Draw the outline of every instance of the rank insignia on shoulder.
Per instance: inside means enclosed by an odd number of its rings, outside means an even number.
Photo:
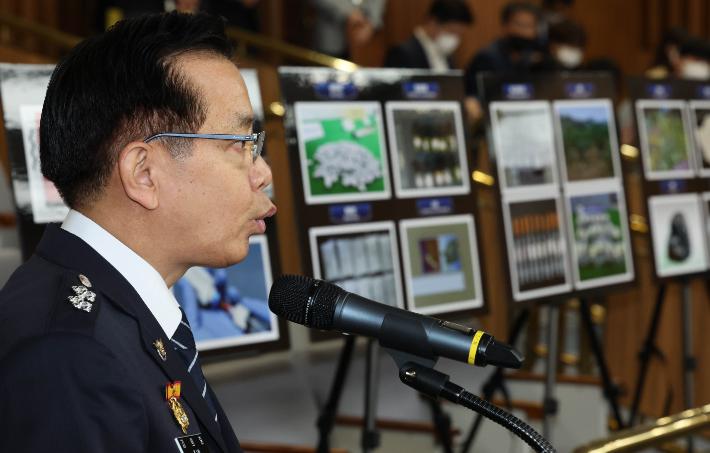
[[[166,361],[166,351],[163,345],[162,340],[163,339],[157,339],[153,344],[153,345],[156,349],[158,354],[163,361]]]
[[[88,289],[87,287],[91,287],[91,284],[85,276],[79,274],[79,279],[83,286],[71,286],[76,295],[68,297],[73,306],[78,309],[90,312],[93,306],[92,304],[95,300],[96,294]]]
[[[176,382],[166,384],[166,400],[181,428],[184,434],[187,434],[187,428],[189,425],[189,421],[186,414],[179,401],[181,386],[181,381],[174,381]]]

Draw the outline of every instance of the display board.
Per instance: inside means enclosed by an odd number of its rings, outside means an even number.
[[[478,81],[485,111],[490,155],[500,201],[500,220],[504,234],[505,261],[509,299],[517,304],[582,296],[613,290],[634,280],[635,276],[615,118],[612,100],[616,95],[613,77],[605,73],[570,73],[559,75],[549,74],[505,75],[482,74]]]
[[[274,219],[266,218],[267,234],[251,237],[249,254],[243,262],[226,269],[191,268],[173,288],[174,294],[184,309],[192,327],[198,348],[204,357],[237,353],[249,353],[288,348],[289,344],[286,323],[268,311],[268,292],[274,275],[279,275],[280,269]],[[39,122],[47,86],[54,69],[54,65],[0,64],[0,94],[4,116],[18,226],[24,261],[33,254],[48,222],[62,222],[68,211],[54,185],[41,175],[39,160]],[[247,87],[254,112],[254,130],[260,130],[264,122],[264,113],[256,70],[240,70]]]
[[[418,70],[364,69],[349,73],[326,68],[281,67],[279,71],[285,114],[284,122],[291,164],[295,207],[304,274],[334,282],[349,291],[380,302],[426,314],[445,317],[481,313],[486,309],[483,271],[479,263],[480,237],[476,229],[477,198],[472,192],[470,171],[473,167],[464,124],[462,72],[444,74]]]
[[[710,86],[708,82],[668,79],[648,79],[641,77],[629,77],[628,82],[628,96],[634,107],[637,129],[637,145],[640,151],[644,194],[646,198],[647,217],[651,236],[656,278],[662,280],[706,273],[710,266],[708,228],[709,224],[710,176]]]

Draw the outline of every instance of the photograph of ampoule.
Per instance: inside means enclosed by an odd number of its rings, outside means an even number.
[[[386,199],[391,198],[381,105],[377,101],[354,101],[352,102],[296,102],[294,107],[305,199],[307,204],[329,203],[362,200]]]
[[[394,178],[395,193],[398,198],[466,194],[470,192],[469,180],[465,177],[468,173],[461,106],[459,102],[424,102],[399,101],[385,103],[388,127],[388,134]]]
[[[509,261],[513,278],[513,295],[516,300],[523,300],[565,292],[571,289],[568,263],[566,254],[563,224],[560,220],[558,199],[550,199],[510,202],[506,213]]]
[[[319,227],[311,228],[309,232],[314,277],[331,282],[350,292],[372,300],[401,308],[404,307],[402,293],[396,236],[394,222],[375,222],[366,224]]]

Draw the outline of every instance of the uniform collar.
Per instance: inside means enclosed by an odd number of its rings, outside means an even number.
[[[172,337],[182,318],[178,303],[160,275],[152,266],[132,250],[96,223],[75,210],[70,210],[63,224],[62,229],[77,236],[90,246],[116,269],[133,287],[160,325],[167,336]]]

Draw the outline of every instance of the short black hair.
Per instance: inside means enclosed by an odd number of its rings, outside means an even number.
[[[563,44],[579,47],[586,47],[587,36],[583,27],[578,23],[570,19],[566,19],[558,23],[550,25],[548,32],[548,38],[549,42],[553,42]]]
[[[513,16],[519,12],[523,12],[531,14],[535,17],[536,21],[539,21],[540,10],[538,6],[532,3],[515,1],[507,4],[502,8],[501,13],[501,22],[505,24],[509,23]]]
[[[455,22],[470,25],[474,24],[474,16],[468,5],[462,0],[435,0],[431,5],[429,11],[429,16],[435,18],[437,22],[441,24]]]
[[[691,38],[682,44],[679,50],[680,56],[691,56],[697,58],[704,59],[710,61],[710,44],[707,39],[701,38]]]
[[[40,121],[40,158],[42,174],[54,183],[66,204],[72,208],[91,206],[103,194],[124,146],[134,140],[144,140],[153,135],[165,132],[197,132],[206,119],[207,108],[193,84],[180,72],[178,58],[186,54],[203,53],[212,57],[233,60],[233,46],[226,37],[224,19],[202,13],[194,14],[171,12],[120,21],[104,33],[83,41],[71,50],[56,67],[49,82]],[[169,139],[164,141],[173,156],[190,153],[191,145],[186,139]]]

